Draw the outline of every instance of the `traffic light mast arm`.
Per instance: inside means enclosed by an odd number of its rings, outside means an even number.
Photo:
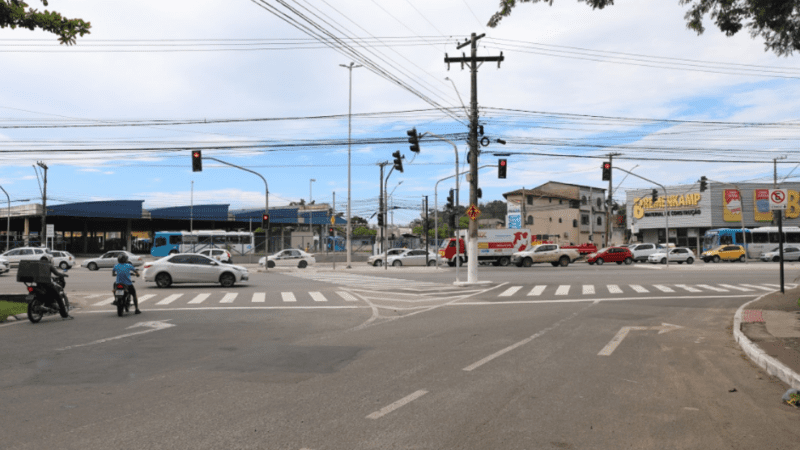
[[[665,186],[661,184],[621,168],[612,166],[612,170],[619,170],[636,177],[654,184],[660,187],[664,190],[664,203],[665,225],[665,241],[666,247],[665,251],[667,252],[666,261],[667,268],[669,265],[669,216],[667,206],[667,191]]]

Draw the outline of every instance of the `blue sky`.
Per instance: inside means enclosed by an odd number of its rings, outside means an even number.
[[[712,126],[658,120],[789,123],[797,119],[800,71],[794,57],[782,58],[764,52],[762,42],[743,33],[728,39],[709,23],[702,37],[686,29],[679,1],[623,1],[597,12],[576,1],[521,5],[496,29],[483,28],[499,2],[473,0],[362,0],[339,3],[313,2],[318,14],[355,37],[379,37],[385,44],[404,36],[419,45],[360,48],[387,71],[465,119],[458,96],[469,102],[469,72],[443,63],[444,54],[461,55],[454,46],[471,32],[486,33],[478,54],[506,56],[501,67],[487,63],[479,71],[479,105],[487,136],[514,141],[501,148],[496,142],[483,150],[600,155],[616,151],[631,159],[618,159],[618,165],[665,184],[692,183],[703,175],[726,182],[772,177],[772,164],[736,164],[747,151],[765,161],[787,153],[797,141],[793,127]],[[0,102],[0,150],[25,149],[25,153],[0,153],[0,183],[14,200],[41,200],[33,164],[43,160],[48,166],[48,197],[52,203],[109,199],[144,199],[146,208],[188,205],[193,192],[194,203],[230,203],[232,209],[263,206],[264,185],[258,177],[206,161],[203,173],[191,173],[190,151],[53,153],[54,148],[188,147],[206,145],[276,144],[302,140],[347,139],[347,119],[332,119],[135,127],[17,129],[10,126],[116,122],[152,119],[184,120],[305,117],[348,113],[348,70],[339,66],[355,59],[328,48],[242,51],[253,43],[241,39],[308,39],[305,35],[249,0],[103,2],[99,0],[52,0],[49,8],[91,22],[93,31],[71,48],[59,47],[52,35],[37,31],[1,29],[0,40],[5,87]],[[340,211],[347,197],[347,145],[276,150],[203,150],[204,154],[254,169],[269,180],[271,207],[309,198],[310,178],[315,202],[331,202],[334,191]],[[424,139],[420,155],[414,161],[406,143],[352,146],[352,214],[368,216],[377,208],[379,161],[391,160],[391,153],[400,149],[406,156],[405,173],[392,175],[388,189],[394,191],[396,224],[418,218],[422,195],[428,195],[433,206],[435,181],[453,174],[454,153],[450,144]],[[425,110],[391,117],[353,118],[352,139],[404,137],[411,127],[438,134],[465,133],[467,128],[405,89],[364,67],[353,70],[353,113]],[[508,179],[498,180],[493,169],[480,171],[484,202],[502,198],[504,192],[553,180],[601,187],[600,160],[531,155],[509,157]],[[673,157],[689,159],[718,156],[719,163],[635,160],[655,154],[640,147],[679,146]],[[623,53],[659,57],[662,64],[618,64],[613,56]],[[626,189],[649,187],[646,182],[628,176],[614,195],[622,201]],[[490,107],[578,115],[551,117],[529,114],[522,117]],[[725,70],[687,70],[697,64],[686,60],[724,63]],[[581,116],[650,118],[654,121],[587,120]],[[595,143],[613,147],[589,149],[568,143]],[[794,168],[791,156],[778,170],[785,175]],[[479,164],[495,164],[497,158],[486,152]],[[452,183],[440,183],[440,205]],[[228,39],[227,46],[210,46],[208,39]],[[466,144],[457,142],[463,166]],[[765,76],[773,69],[788,69],[779,76]],[[756,69],[749,73],[733,73],[736,67]]]

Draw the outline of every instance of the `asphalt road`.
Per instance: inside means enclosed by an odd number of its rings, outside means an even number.
[[[800,413],[779,402],[787,387],[750,363],[731,338],[732,314],[742,304],[774,288],[778,281],[776,264],[696,264],[689,266],[618,265],[516,268],[480,267],[480,278],[492,281],[481,287],[454,288],[454,268],[409,268],[329,270],[251,272],[251,281],[226,289],[208,284],[157,289],[150,283],[137,283],[144,314],[119,318],[105,299],[110,296],[110,273],[74,270],[67,281],[76,319],[67,322],[52,316],[35,325],[25,322],[0,326],[3,348],[0,384],[3,427],[0,448],[18,449],[193,448],[344,449],[424,448],[441,449],[796,448]],[[2,292],[19,289],[12,272],[0,278]],[[787,264],[787,282],[792,282],[800,267]]]

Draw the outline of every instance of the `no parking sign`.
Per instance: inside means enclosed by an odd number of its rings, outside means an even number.
[[[783,189],[769,189],[769,198],[770,210],[785,210],[787,206],[788,199],[787,190]]]

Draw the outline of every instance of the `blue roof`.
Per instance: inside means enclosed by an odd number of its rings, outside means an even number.
[[[228,204],[211,205],[204,205],[184,206],[163,208],[151,209],[150,214],[152,219],[168,219],[187,220],[191,218],[198,220],[228,221]]]
[[[108,218],[120,218],[141,219],[142,215],[142,205],[145,200],[112,200],[110,201],[102,201],[71,203],[51,206],[47,207],[47,214],[53,216],[66,216],[85,217]]]

